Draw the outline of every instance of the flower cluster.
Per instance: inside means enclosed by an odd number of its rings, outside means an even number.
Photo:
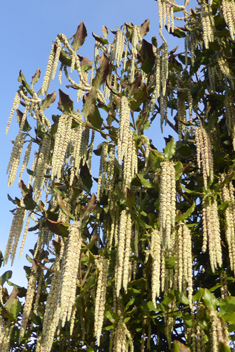
[[[102,257],[98,257],[96,258],[95,259],[95,263],[97,267],[98,271],[98,277],[96,294],[95,305],[95,314],[94,325],[95,335],[97,338],[97,344],[99,347],[100,343],[100,338],[102,331],[103,324],[106,299],[107,279],[109,263],[109,260]]]
[[[197,153],[197,160],[199,171],[201,170],[201,165],[203,166],[202,167],[204,186],[206,190],[208,186],[208,179],[213,182],[214,175],[213,164],[213,160],[212,149],[209,137],[208,137],[207,133],[203,127],[200,127],[196,129],[195,134]]]
[[[176,190],[175,171],[174,164],[167,160],[161,163],[161,168],[160,191],[160,235],[162,239],[163,243],[163,248],[172,248],[171,237],[171,229],[175,226],[176,202]]]
[[[216,199],[209,197],[203,199],[203,239],[202,252],[205,253],[207,246],[208,242],[211,268],[213,272],[217,266],[222,266],[222,251],[221,244],[220,227],[217,203]]]

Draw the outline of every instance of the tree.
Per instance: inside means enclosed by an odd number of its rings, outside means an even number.
[[[16,110],[19,127],[19,132],[14,142],[8,169],[10,186],[14,182],[24,144],[27,145],[20,174],[21,199],[8,197],[15,207],[8,243],[1,264],[14,259],[20,235],[26,218],[22,247],[28,232],[37,234],[37,241],[28,258],[30,266],[24,267],[28,280],[27,290],[10,282],[11,271],[6,272],[0,277],[1,299],[1,328],[0,341],[1,351],[118,351],[229,351],[233,348],[235,317],[235,230],[234,175],[235,123],[234,90],[235,66],[234,52],[235,4],[231,0],[215,1],[211,4],[202,1],[195,10],[186,11],[185,7],[159,0],[158,4],[162,45],[153,36],[151,44],[143,38],[149,30],[149,20],[138,26],[129,23],[112,32],[114,39],[110,44],[106,26],[102,28],[102,37],[94,34],[95,44],[94,64],[88,58],[80,56],[77,52],[84,42],[87,34],[83,21],[70,41],[60,33],[52,46],[46,72],[41,88],[37,93],[34,88],[41,76],[38,68],[29,85],[21,71],[18,78],[20,85],[15,97],[7,128]],[[163,153],[156,149],[145,133],[155,119],[159,119],[162,130],[167,123],[178,135],[178,141],[168,135]],[[46,111],[57,99],[57,92],[50,92],[50,80],[55,77],[58,64],[60,84],[63,73],[70,83],[66,87],[77,91],[78,103],[74,103],[67,93],[59,88],[58,113],[49,120]],[[185,39],[185,53],[177,53],[177,47],[169,52],[163,33],[162,17],[167,18],[166,28],[174,37]],[[100,157],[99,173],[91,174],[92,154]],[[185,27],[174,27],[174,20],[178,11],[183,12]],[[27,168],[33,146],[36,150],[31,168]],[[21,179],[25,169],[29,175],[28,185]],[[95,134],[99,136],[99,145],[93,151]],[[3,285],[8,283],[14,288],[10,294]],[[32,132],[32,116],[37,124]],[[18,109],[20,103],[24,111]]]

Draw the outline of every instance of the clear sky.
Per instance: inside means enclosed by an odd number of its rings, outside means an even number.
[[[115,30],[116,26],[120,27],[125,22],[139,25],[150,18],[150,31],[146,39],[151,41],[151,37],[156,35],[159,40],[158,31],[159,26],[157,1],[151,0],[88,0],[84,1],[76,0],[39,0],[12,0],[10,1],[0,1],[1,20],[0,24],[2,49],[0,59],[1,68],[0,73],[1,80],[0,91],[1,116],[0,121],[0,144],[1,148],[0,179],[1,183],[0,202],[0,249],[4,254],[13,215],[8,211],[15,206],[7,200],[7,192],[13,197],[21,195],[16,181],[12,188],[7,188],[7,178],[6,171],[12,147],[10,140],[14,140],[18,130],[15,114],[7,136],[5,136],[5,130],[14,97],[19,85],[18,78],[19,70],[22,70],[26,80],[30,81],[37,68],[40,68],[43,78],[51,46],[58,33],[63,33],[70,38],[76,31],[78,25],[83,21],[87,29],[88,35],[84,44],[78,53],[93,61],[94,39],[91,32],[101,36],[102,25]],[[25,260],[25,256],[35,243],[36,237],[31,231],[28,237],[22,257],[22,260],[18,261],[18,249],[13,270],[12,282],[23,286],[27,285],[22,265],[31,265]],[[160,131],[160,124],[157,120],[151,135],[153,142],[160,150],[164,147],[163,136]],[[178,45],[183,49],[183,41],[171,36],[167,36],[169,49],[173,49]],[[10,264],[0,268],[0,275],[11,268]],[[167,130],[164,135],[172,134],[172,130]],[[55,89],[59,89],[59,85],[56,81]]]

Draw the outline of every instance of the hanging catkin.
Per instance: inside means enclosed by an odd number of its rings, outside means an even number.
[[[95,305],[95,314],[94,325],[95,335],[97,339],[97,345],[100,346],[100,339],[102,331],[103,324],[106,299],[107,279],[109,264],[109,260],[102,257],[99,257],[95,258],[95,263],[97,267],[98,271],[98,277],[96,294]]]
[[[163,241],[163,248],[167,248],[170,249],[172,245],[171,240],[171,231],[175,224],[176,200],[176,190],[175,175],[175,171],[174,164],[167,160],[161,163],[161,168],[160,191],[160,235]]]

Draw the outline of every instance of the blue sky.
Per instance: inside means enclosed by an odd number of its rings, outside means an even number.
[[[2,49],[0,57],[1,71],[0,100],[1,107],[0,132],[1,159],[0,168],[1,185],[0,200],[0,212],[1,216],[0,233],[0,250],[4,253],[12,220],[12,216],[9,210],[14,208],[13,204],[8,201],[7,194],[20,197],[20,193],[16,181],[12,188],[7,188],[7,179],[6,170],[10,155],[12,145],[10,141],[14,139],[18,131],[15,114],[7,136],[5,136],[5,130],[14,97],[19,85],[18,78],[19,70],[23,71],[26,80],[30,81],[37,68],[40,68],[43,79],[51,46],[58,33],[63,33],[70,38],[76,31],[78,25],[83,21],[87,29],[88,34],[85,43],[78,53],[92,60],[94,51],[94,39],[91,32],[101,36],[102,25],[106,25],[109,30],[121,25],[125,22],[139,25],[150,18],[150,32],[146,38],[149,42],[152,36],[158,36],[158,11],[157,2],[153,0],[88,0],[84,1],[74,0],[48,0],[35,1],[25,0],[0,1],[1,24],[0,24]],[[36,235],[29,233],[21,261],[18,260],[18,250],[13,269],[13,282],[22,286],[27,284],[24,274],[23,265],[31,265],[25,260],[25,256],[35,243]],[[160,149],[164,148],[163,138],[158,121],[153,127],[151,135],[154,144]],[[179,45],[183,48],[183,42],[174,37],[167,36],[169,50]],[[0,275],[7,270],[11,270],[10,264],[0,268]],[[59,85],[56,78],[52,88],[58,91]],[[164,135],[172,134],[172,130],[167,130]]]

